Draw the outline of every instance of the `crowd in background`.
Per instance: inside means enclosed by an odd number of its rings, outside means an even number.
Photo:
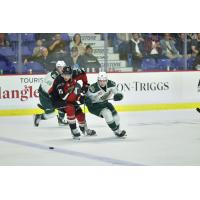
[[[101,34],[101,40],[108,40],[108,46],[113,47],[114,53],[118,53],[120,60],[124,60],[127,61],[127,67],[131,67],[133,71],[140,71],[157,68],[154,66],[167,66],[176,68],[176,66],[180,66],[180,69],[200,70],[200,33],[191,34],[179,33],[147,33],[143,34],[139,33],[109,33],[107,34]],[[50,71],[54,68],[57,61],[63,59],[67,65],[79,68],[96,68],[95,72],[98,72],[101,66],[98,58],[93,55],[93,49],[91,45],[84,45],[81,39],[81,34],[74,34],[71,39],[67,33],[45,33],[25,34],[25,33],[21,35],[21,60],[22,68],[20,73],[27,73],[27,68],[34,64],[34,68],[45,72]],[[18,73],[16,69],[19,64],[19,44],[18,46],[19,39],[18,34],[7,33],[0,33],[0,74]],[[185,60],[187,65],[185,67]]]
[[[89,45],[84,46],[81,40],[81,34],[75,34],[71,41],[68,33],[62,34],[58,33],[54,34],[46,33],[41,33],[39,34],[34,34],[31,36],[35,38],[22,39],[22,64],[26,67],[22,68],[22,73],[26,73],[25,69],[28,67],[25,66],[33,67],[33,69],[38,69],[38,71],[42,71],[47,72],[53,70],[55,67],[55,63],[59,60],[65,60],[66,64],[74,67],[82,68],[91,67],[95,67],[98,71],[101,66],[97,58],[92,54],[94,49]],[[18,40],[14,41],[14,40],[9,41],[9,34],[3,34],[1,38],[0,56],[0,66],[4,61],[4,65],[6,65],[5,69],[9,67],[12,68],[11,64],[17,62],[18,52]],[[4,53],[1,54],[1,49],[7,49],[10,48],[16,53],[12,55]],[[30,34],[26,34],[30,37]],[[26,38],[26,36],[23,37]]]
[[[109,40],[111,44],[115,47],[115,51],[120,54],[120,59],[128,61],[128,65],[133,67],[133,70],[140,71],[143,64],[144,65],[155,65],[160,63],[164,61],[166,62],[161,64],[171,65],[172,67],[174,61],[174,65],[180,65],[184,70],[184,59],[187,63],[186,69],[199,70],[200,68],[200,33],[193,33],[189,34],[183,33],[150,33],[146,34],[134,33],[126,33],[128,34],[120,33],[113,34],[109,34]]]

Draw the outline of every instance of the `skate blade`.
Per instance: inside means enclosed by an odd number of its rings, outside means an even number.
[[[125,136],[120,137],[116,135],[115,135],[117,139],[126,139],[127,138],[127,134],[123,135]]]
[[[97,134],[91,135],[87,134],[82,132],[82,134],[81,132],[82,136],[87,137],[97,136]]]
[[[80,140],[80,137],[73,137],[73,140]]]
[[[86,134],[83,136],[88,137],[93,137],[97,136],[97,134],[91,135]]]

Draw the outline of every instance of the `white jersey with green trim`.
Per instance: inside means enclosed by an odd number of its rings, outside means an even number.
[[[47,93],[49,93],[49,92],[53,86],[54,81],[59,74],[56,70],[53,71],[48,73],[45,77],[43,83],[41,83],[42,90]]]
[[[110,99],[114,94],[119,93],[121,93],[117,90],[116,83],[110,80],[109,79],[106,85],[106,90],[102,89],[99,85],[98,82],[95,83],[91,85],[90,86],[86,95],[92,100],[92,103],[98,103],[103,102]]]

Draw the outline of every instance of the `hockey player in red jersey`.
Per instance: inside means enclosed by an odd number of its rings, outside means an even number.
[[[85,115],[82,111],[81,107],[80,106],[77,102],[84,103],[84,96],[80,94],[83,93],[83,94],[87,92],[89,86],[86,74],[84,70],[76,69],[78,70],[72,70],[71,66],[67,66],[63,68],[63,73],[57,77],[54,83],[51,94],[55,107],[62,107],[65,112],[66,112],[68,121],[71,131],[72,134],[74,138],[78,138],[80,137],[80,133],[78,129],[77,130],[76,120],[78,121],[80,129],[83,134],[91,135],[95,135],[96,133],[95,131],[87,128],[87,124],[85,119]],[[76,82],[80,80],[81,80],[83,84],[82,89],[79,83]]]

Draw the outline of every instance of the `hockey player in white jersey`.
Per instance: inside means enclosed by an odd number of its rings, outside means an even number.
[[[39,94],[40,106],[44,111],[44,113],[42,114],[38,114],[34,115],[34,124],[35,126],[39,126],[40,119],[41,120],[46,120],[48,119],[56,116],[55,112],[55,108],[53,105],[50,94],[53,86],[54,80],[61,74],[63,69],[66,65],[64,61],[61,60],[56,62],[56,67],[53,71],[48,73],[45,77],[43,83],[42,82],[38,90]],[[65,122],[64,116],[65,118],[65,113],[60,110],[58,110],[58,114],[57,116],[59,125],[66,125],[68,124],[66,120]]]
[[[116,83],[108,79],[106,72],[99,72],[97,79],[97,82],[91,85],[90,86],[88,92],[87,91],[85,102],[89,112],[97,116],[104,118],[108,126],[109,126],[116,136],[121,137],[126,136],[126,131],[120,129],[120,119],[118,114],[114,106],[108,101],[112,96],[114,101],[119,101],[123,99],[123,94],[118,91],[116,85]]]

